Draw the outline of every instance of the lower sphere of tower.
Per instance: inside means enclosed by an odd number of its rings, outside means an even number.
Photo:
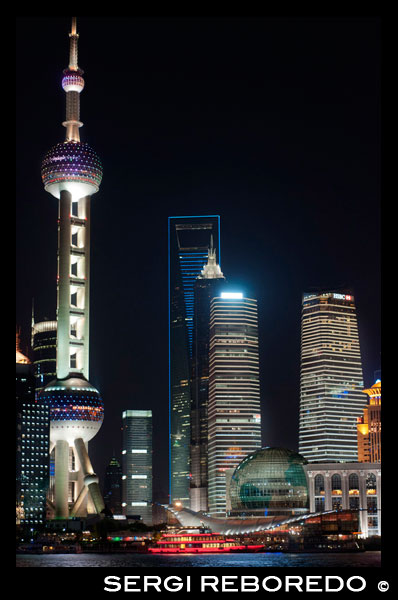
[[[104,404],[98,391],[82,374],[70,374],[67,378],[52,380],[40,393],[40,398],[48,403],[50,416],[50,440],[52,444],[60,440],[65,440],[72,446],[75,439],[81,438],[86,442],[90,441],[96,434],[102,425],[104,414]]]
[[[96,193],[102,180],[102,166],[99,158],[92,148],[86,143],[70,141],[57,144],[47,152],[42,162],[41,172],[42,180],[46,190],[59,199],[60,192],[64,190],[69,191],[79,197]]]

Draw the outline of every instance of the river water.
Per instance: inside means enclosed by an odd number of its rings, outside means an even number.
[[[205,555],[192,555],[156,556],[144,554],[68,554],[46,555],[17,555],[16,567],[95,567],[118,568],[166,567],[168,568],[187,567],[214,568],[233,567],[237,568],[246,567],[324,567],[339,568],[343,567],[358,568],[381,567],[381,553],[376,551],[355,553],[327,553],[323,554],[315,553],[272,553]]]

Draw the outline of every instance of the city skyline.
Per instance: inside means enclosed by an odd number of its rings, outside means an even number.
[[[209,21],[129,20],[134,39],[127,63],[122,53],[127,25],[118,19],[108,21],[98,18],[80,18],[82,67],[88,73],[85,94],[87,140],[98,150],[107,172],[96,199],[93,229],[92,297],[97,297],[92,309],[90,381],[101,390],[107,408],[104,426],[90,446],[95,469],[103,474],[112,447],[121,447],[120,410],[141,408],[144,395],[160,437],[154,441],[154,457],[168,441],[161,424],[168,418],[167,297],[167,218],[173,215],[220,214],[223,244],[222,267],[229,280],[258,299],[263,429],[263,443],[297,448],[298,428],[301,294],[312,286],[330,290],[348,286],[356,297],[365,386],[371,387],[374,370],[380,369],[379,133],[378,19],[355,19],[342,22],[322,21],[318,30],[305,20],[286,23],[276,20]],[[65,46],[58,42],[70,27],[68,18],[19,18],[18,137],[19,155],[17,197],[17,323],[22,329],[24,346],[28,343],[32,297],[38,321],[55,316],[56,238],[56,208],[40,187],[40,160],[56,138],[55,124],[63,118],[62,91],[56,91],[59,66],[63,65]],[[48,59],[32,81],[26,81],[22,65],[33,38]],[[162,455],[154,467],[154,494],[167,494],[167,463]],[[103,90],[102,64],[113,64],[116,91]],[[286,26],[296,55],[281,54],[278,37]],[[27,136],[33,111],[41,123],[41,136]],[[177,34],[162,58],[158,54],[163,40]],[[156,41],[153,51],[141,45],[146,36]],[[188,58],[178,51],[180,41],[189,44]],[[97,42],[104,34],[112,36],[103,50]],[[291,424],[279,424],[288,409],[292,414]],[[136,83],[125,81],[129,66],[134,71]],[[208,37],[207,47],[198,44],[205,30]],[[34,24],[40,24],[42,35],[37,41]],[[112,119],[104,119],[109,106],[113,111]],[[370,244],[365,231],[371,227],[373,236]],[[311,45],[316,41],[318,53],[314,57]],[[339,47],[333,41],[338,28]],[[96,55],[88,49],[94,43]]]

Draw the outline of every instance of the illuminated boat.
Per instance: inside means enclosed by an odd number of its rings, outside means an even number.
[[[164,534],[155,544],[148,548],[148,553],[159,554],[186,554],[209,553],[257,552],[264,551],[264,545],[247,545],[218,533],[206,532],[192,532],[184,530],[176,533]]]

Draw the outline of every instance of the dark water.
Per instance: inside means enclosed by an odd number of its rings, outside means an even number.
[[[164,556],[121,554],[69,554],[47,555],[17,555],[16,567],[112,567],[119,568],[166,567],[170,568],[181,567],[211,567],[215,568],[228,567],[325,567],[338,568],[345,567],[358,568],[381,567],[381,553],[375,552],[323,554],[311,553],[290,554],[284,553],[272,553],[224,555],[204,555]]]

